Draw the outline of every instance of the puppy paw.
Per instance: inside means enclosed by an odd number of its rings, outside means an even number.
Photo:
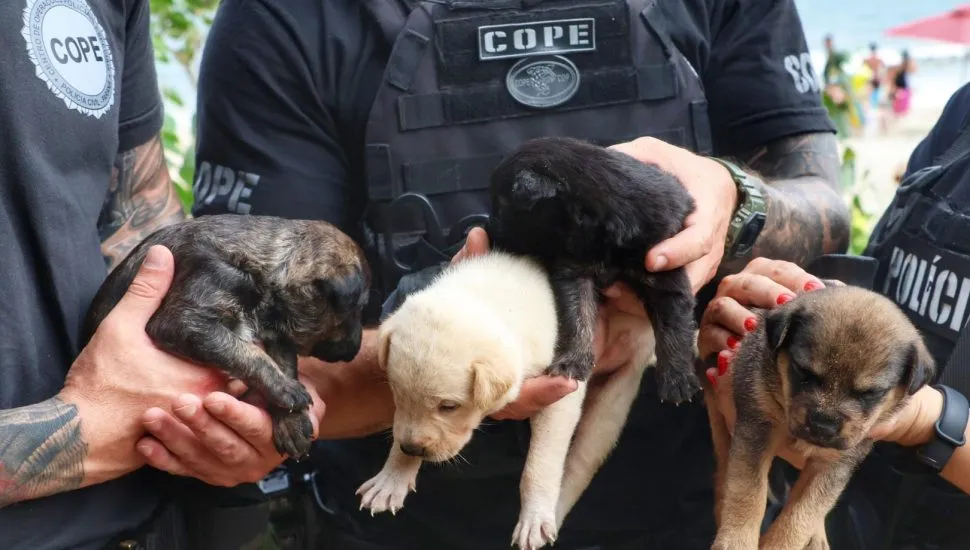
[[[701,388],[699,381],[690,364],[687,368],[679,369],[667,368],[663,369],[657,368],[656,373],[659,399],[663,402],[668,402],[678,405],[686,401],[691,401],[693,397]]]
[[[394,514],[403,507],[404,501],[408,493],[416,490],[416,475],[383,469],[377,475],[362,484],[355,494],[360,495],[361,499],[360,509],[369,509],[372,516],[378,513],[389,511]]]
[[[308,454],[311,446],[313,426],[306,412],[293,413],[274,415],[273,434],[274,445],[278,452],[295,459],[300,459]]]
[[[591,376],[595,363],[595,359],[592,353],[588,354],[566,354],[561,357],[556,358],[552,364],[547,368],[546,373],[551,376],[563,376],[568,378],[582,381],[586,381]]]
[[[312,403],[312,398],[303,385],[297,380],[288,379],[287,384],[275,392],[275,395],[267,396],[275,405],[290,412],[302,411],[310,407]]]
[[[512,536],[512,544],[517,546],[522,550],[537,550],[548,544],[554,544],[558,535],[556,516],[555,512],[551,510],[533,509],[523,509]]]

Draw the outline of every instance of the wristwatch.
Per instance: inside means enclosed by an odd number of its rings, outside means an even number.
[[[730,174],[738,190],[738,202],[733,216],[731,220],[725,242],[724,260],[743,259],[749,256],[755,243],[765,224],[766,218],[766,205],[762,191],[751,181],[746,173],[733,163],[716,157],[709,157],[726,168]]]
[[[935,435],[933,439],[916,449],[916,456],[919,461],[934,471],[939,472],[943,470],[953,453],[966,443],[965,433],[970,415],[970,405],[966,396],[955,390],[945,385],[934,385],[933,388],[942,393],[943,397],[943,408],[940,416],[935,425]]]

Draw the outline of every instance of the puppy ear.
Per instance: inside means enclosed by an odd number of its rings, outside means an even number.
[[[920,337],[915,342],[909,345],[905,357],[905,361],[901,380],[901,384],[907,387],[907,391],[908,395],[913,395],[920,389],[934,378],[936,370],[936,366],[935,361]]]
[[[516,173],[514,183],[511,189],[511,196],[513,201],[517,204],[526,207],[533,207],[539,200],[555,197],[559,190],[557,182],[551,178],[539,174],[531,170],[523,170]]]
[[[767,312],[764,316],[765,331],[767,343],[770,349],[774,351],[780,349],[793,332],[802,321],[802,315],[799,309],[791,308],[780,308]]]
[[[314,284],[333,306],[335,310],[342,312],[350,310],[356,307],[360,301],[361,295],[365,290],[364,277],[356,270],[345,277],[325,278],[319,278],[314,281]]]
[[[394,326],[385,321],[378,330],[378,338],[377,347],[379,368],[384,372],[387,368],[387,363],[391,338]]]
[[[513,388],[514,381],[509,368],[502,368],[487,360],[476,360],[471,363],[472,379],[472,398],[477,408],[484,411],[491,411],[497,401]]]

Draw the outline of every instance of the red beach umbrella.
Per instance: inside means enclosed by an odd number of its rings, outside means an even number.
[[[947,12],[933,16],[927,17],[891,28],[885,33],[889,36],[905,37],[934,40],[965,45],[970,45],[970,4],[964,4]]]

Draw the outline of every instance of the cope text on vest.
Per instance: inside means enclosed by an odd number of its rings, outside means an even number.
[[[259,181],[259,175],[233,169],[218,165],[214,165],[207,161],[202,161],[198,168],[193,188],[194,196],[205,205],[211,205],[216,199],[225,200],[227,211],[239,214],[249,214],[251,210],[248,200]]]
[[[50,49],[55,60],[63,66],[69,62],[80,63],[87,63],[92,61],[103,62],[104,60],[98,38],[94,36],[90,36],[86,37],[82,36],[69,36],[60,38],[56,37],[50,40]]]
[[[595,20],[591,18],[496,25],[479,27],[479,52],[481,60],[529,56],[543,54],[564,53],[595,50]]]
[[[888,273],[884,283],[883,294],[888,296],[904,309],[908,309],[923,319],[956,336],[966,324],[970,297],[970,276],[970,272],[963,274],[953,271],[958,267],[952,262],[948,262],[939,254],[927,254],[926,258],[896,246],[892,250]]]

